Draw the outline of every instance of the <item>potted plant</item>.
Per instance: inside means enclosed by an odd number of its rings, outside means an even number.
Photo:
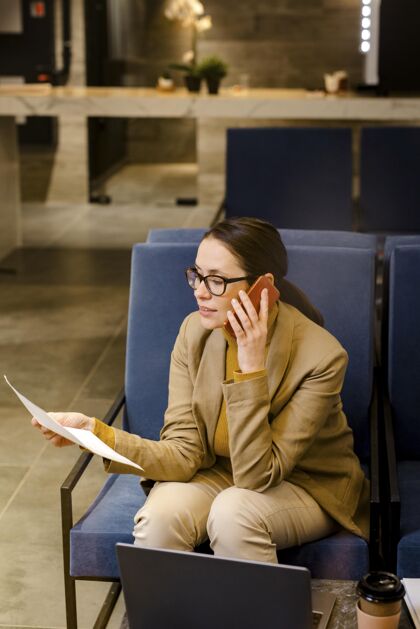
[[[211,56],[202,60],[197,69],[201,77],[203,77],[206,81],[209,94],[216,94],[218,93],[221,80],[227,75],[228,66],[223,60],[216,56]]]
[[[183,64],[171,64],[171,69],[178,70],[184,73],[184,81],[188,90],[192,92],[199,92],[201,85],[201,76],[197,68],[197,39],[199,35],[212,27],[212,23],[210,15],[205,14],[204,5],[198,0],[170,0],[165,12],[165,16],[170,20],[179,21],[182,27],[190,29],[191,33],[191,49],[184,54],[182,60]]]
[[[186,88],[191,92],[199,92],[201,87],[201,82],[202,78],[198,71],[197,67],[195,63],[189,62],[191,63],[177,64],[171,64],[170,67],[171,69],[180,71],[184,73],[184,80]]]

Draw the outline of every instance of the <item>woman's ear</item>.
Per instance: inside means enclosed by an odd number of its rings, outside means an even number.
[[[272,273],[266,273],[265,276],[266,277],[268,278],[270,282],[274,285],[274,277]]]

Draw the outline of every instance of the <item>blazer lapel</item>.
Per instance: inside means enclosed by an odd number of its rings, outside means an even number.
[[[266,363],[270,399],[273,398],[282,380],[289,361],[292,344],[294,321],[288,307],[279,301],[279,306],[277,318],[269,332],[268,340],[269,344]]]
[[[225,378],[226,354],[226,341],[221,330],[215,329],[207,338],[201,358],[195,382],[193,396],[193,411],[201,430],[204,426],[210,450],[213,444],[214,435],[221,408],[223,392],[221,386]],[[277,317],[269,331],[268,340],[269,346],[267,356],[267,368],[270,399],[274,396],[283,377],[288,364],[291,350],[294,322],[288,307],[280,302]]]
[[[193,410],[197,419],[205,425],[207,434],[208,443],[211,449],[212,447],[215,431],[221,408],[223,392],[221,387],[225,377],[226,347],[226,341],[221,330],[216,329],[209,336],[204,348],[196,378],[193,396]]]

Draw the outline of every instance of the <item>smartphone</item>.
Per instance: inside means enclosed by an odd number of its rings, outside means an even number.
[[[279,298],[280,294],[278,290],[266,276],[260,276],[251,286],[247,292],[247,294],[251,301],[257,312],[259,312],[261,295],[263,289],[268,288],[268,309],[270,309]],[[228,319],[224,324],[224,328],[232,337],[237,338]]]

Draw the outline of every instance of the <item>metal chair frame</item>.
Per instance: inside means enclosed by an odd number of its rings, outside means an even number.
[[[94,625],[94,629],[102,629],[106,627],[121,591],[121,584],[119,580],[110,578],[90,577],[71,577],[70,572],[70,532],[73,526],[72,493],[77,484],[93,457],[92,453],[84,452],[78,459],[60,488],[61,502],[62,528],[65,596],[67,629],[77,629],[77,615],[76,580],[108,581],[112,583]],[[103,420],[107,425],[112,425],[125,403],[125,394],[123,388],[119,393]]]

